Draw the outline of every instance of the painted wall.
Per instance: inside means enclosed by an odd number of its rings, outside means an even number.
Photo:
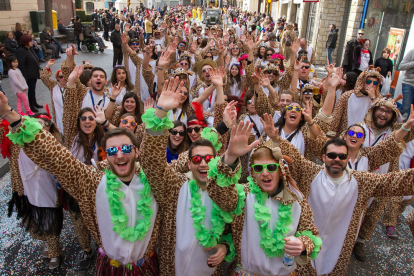
[[[10,31],[14,29],[16,21],[17,22],[21,23],[23,28],[27,30],[31,30],[31,25],[29,11],[38,11],[38,4],[37,0],[10,0],[11,11],[0,11],[0,30]]]
[[[74,1],[70,0],[53,0],[52,3],[52,10],[55,10],[57,13],[57,17],[58,19],[62,19],[64,25],[68,25],[70,23],[70,19],[76,15],[75,12],[75,6]],[[44,10],[44,0],[37,0],[39,10]]]

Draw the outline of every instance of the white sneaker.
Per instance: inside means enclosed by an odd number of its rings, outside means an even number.
[[[48,258],[48,246],[47,242],[44,242],[42,253],[42,254],[44,258]]]
[[[55,268],[59,267],[60,263],[60,256],[58,257],[54,257],[50,259],[49,268],[50,270],[57,269]]]

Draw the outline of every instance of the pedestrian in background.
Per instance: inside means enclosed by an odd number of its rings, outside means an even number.
[[[330,64],[332,64],[332,54],[336,46],[338,34],[339,29],[336,29],[336,25],[334,24],[333,23],[330,27],[331,32],[329,33],[328,38],[326,43],[327,55],[329,63]]]
[[[355,52],[356,48],[359,44],[359,40],[363,39],[365,33],[363,29],[359,29],[357,33],[357,37],[352,39],[351,40],[347,42],[345,52],[344,54],[342,66],[344,70],[344,73],[354,70],[352,68],[355,55]]]
[[[405,71],[404,77],[402,81],[402,86],[403,104],[398,108],[403,116],[407,111],[409,116],[411,104],[414,104],[414,49],[409,51],[401,62],[399,66],[399,71]]]
[[[122,65],[123,58],[122,49],[122,43],[120,29],[120,25],[116,23],[115,28],[111,33],[111,41],[113,45],[113,50],[114,54],[113,61],[113,67],[115,67],[118,63],[118,65]]]

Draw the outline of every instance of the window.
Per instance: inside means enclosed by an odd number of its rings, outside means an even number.
[[[7,11],[11,10],[10,5],[10,0],[0,0],[0,11]]]

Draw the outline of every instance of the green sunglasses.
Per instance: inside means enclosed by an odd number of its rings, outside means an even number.
[[[262,173],[264,169],[265,167],[269,173],[277,172],[279,165],[278,163],[270,163],[268,164],[258,164],[252,165],[253,171],[256,173]]]

